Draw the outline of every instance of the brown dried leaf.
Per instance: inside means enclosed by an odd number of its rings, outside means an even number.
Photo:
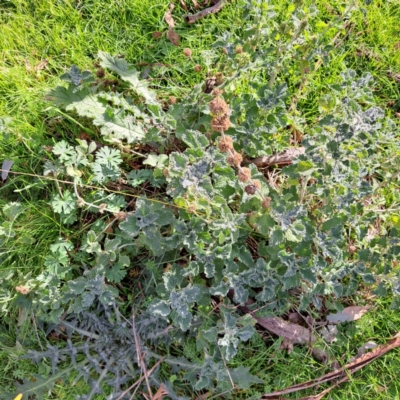
[[[155,394],[151,397],[148,394],[142,393],[146,399],[153,400],[162,400],[164,396],[166,396],[168,393],[163,384],[161,384],[159,388]]]
[[[152,33],[152,37],[154,38],[158,38],[157,39],[161,37],[162,36],[162,32],[156,31]]]
[[[346,308],[342,311],[342,312],[334,314],[330,314],[327,316],[327,320],[331,323],[337,323],[353,321],[360,319],[371,307],[369,306],[351,306]]]
[[[187,5],[186,4],[184,0],[180,0],[180,4],[182,8],[186,11],[188,11]]]
[[[292,323],[298,324],[299,323],[302,321],[302,318],[298,312],[291,312],[288,316],[288,320]]]
[[[170,27],[167,33],[167,37],[171,42],[173,45],[178,46],[179,46],[180,38],[180,36],[171,28]]]
[[[207,392],[197,397],[195,400],[205,400],[212,395],[212,392]]]
[[[172,12],[174,8],[174,4],[172,3],[170,3],[169,9],[165,12],[164,17],[165,20],[170,28],[174,28],[175,27],[175,23],[173,18],[172,16]]]

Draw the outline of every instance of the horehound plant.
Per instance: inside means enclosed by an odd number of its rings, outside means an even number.
[[[250,195],[257,193],[261,200],[262,207],[266,209],[270,208],[271,202],[271,198],[264,195],[261,191],[261,184],[260,180],[252,179],[251,175],[251,171],[249,168],[241,166],[243,159],[242,155],[234,150],[232,137],[225,134],[225,131],[229,129],[231,125],[229,117],[230,110],[228,105],[222,97],[223,91],[217,88],[213,92],[214,97],[209,104],[209,108],[212,116],[211,125],[212,130],[220,133],[221,135],[218,142],[218,147],[221,152],[228,153],[227,161],[229,165],[236,167],[238,171],[238,178],[240,182],[248,184],[244,187],[245,192]],[[237,48],[235,52],[239,52]]]
[[[300,103],[294,116],[288,110],[294,87],[318,57],[329,63],[330,48],[323,37],[313,35],[312,26],[301,22],[315,14],[315,8],[291,6],[280,16],[270,12],[267,2],[249,2],[247,40],[226,34],[217,44],[226,51],[208,53],[207,73],[215,69],[215,83],[225,85],[224,99],[218,89],[211,99],[199,83],[180,99],[170,96],[168,110],[165,92],[157,94],[126,60],[100,52],[101,73],[97,73],[98,80],[74,66],[63,78],[67,82],[50,92],[60,115],[75,118],[82,128],[92,122],[88,142],[73,147],[65,140],[45,151],[45,169],[60,185],[50,204],[70,233],[53,244],[45,258],[43,273],[20,282],[30,293],[16,293],[18,304],[34,311],[36,317],[69,338],[64,349],[49,345],[48,351],[26,355],[37,362],[50,357],[55,381],[64,356],[74,363],[78,355],[88,362],[78,366],[78,373],[92,385],[87,400],[108,387],[113,400],[143,373],[142,359],[149,365],[163,358],[163,367],[150,374],[150,384],[158,387],[163,383],[172,399],[182,398],[186,383],[201,396],[206,390],[218,394],[260,382],[245,368],[228,366],[242,344],[255,333],[253,317],[238,313],[238,307],[250,301],[256,317],[282,315],[293,306],[305,313],[325,309],[328,297],[331,307],[340,307],[341,298],[354,294],[361,280],[383,296],[390,287],[397,296],[400,290],[395,263],[400,253],[397,213],[383,207],[375,193],[387,179],[397,180],[399,146],[395,125],[375,103],[370,75],[357,76],[353,70],[345,71],[319,102],[319,120],[307,121]],[[252,165],[244,166],[241,151],[252,158],[289,148],[290,126],[303,125],[305,153],[279,172],[282,178],[279,191],[262,183],[262,174]],[[103,83],[105,69],[119,76],[112,88]],[[378,216],[384,221],[378,233],[368,234]],[[0,226],[0,236],[8,232],[13,220],[12,216]],[[24,382],[31,392],[43,382]],[[7,277],[1,280],[0,290],[8,289]],[[114,226],[106,219],[109,214],[115,215]],[[214,135],[220,134],[216,147],[212,144]],[[221,69],[227,77],[222,84]],[[70,189],[75,182],[75,196]],[[171,374],[179,379],[169,381]]]

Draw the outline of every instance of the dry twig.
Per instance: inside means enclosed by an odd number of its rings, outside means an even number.
[[[212,6],[205,9],[195,14],[189,15],[185,15],[184,18],[186,23],[188,24],[192,24],[205,17],[209,15],[210,14],[216,13],[221,10],[224,5],[226,4],[226,0],[219,0],[217,3]]]
[[[125,395],[135,387],[141,384],[141,383],[145,378],[146,377],[142,376],[137,381],[122,393],[121,394],[117,399],[117,400],[121,400]],[[155,365],[148,371],[148,376],[150,376],[153,371],[158,367],[165,358],[165,356],[163,356],[163,357],[159,359]]]
[[[326,394],[339,384],[350,379],[350,375],[367,365],[396,347],[400,347],[400,332],[398,332],[388,343],[377,347],[370,352],[364,355],[343,367],[314,380],[292,386],[288,388],[268,394],[264,394],[261,399],[275,399],[279,398],[282,400],[279,396],[295,392],[306,389],[337,379],[340,379],[335,384],[317,395],[305,397],[299,400],[319,400]]]
[[[135,316],[133,311],[132,316],[132,329],[134,337],[136,349],[137,353],[138,363],[141,367],[144,377],[146,381],[148,392],[151,398],[153,397],[148,377],[149,377],[149,374],[146,367],[141,350],[140,340],[137,333],[135,323]]]
[[[259,167],[270,167],[275,165],[282,166],[291,164],[294,158],[298,157],[300,155],[305,153],[305,147],[300,147],[298,148],[290,148],[280,153],[269,156],[264,156],[253,159],[246,159],[244,160],[246,164],[252,163]]]

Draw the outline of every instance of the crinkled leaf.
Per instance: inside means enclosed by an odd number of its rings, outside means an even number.
[[[156,315],[163,317],[167,317],[170,313],[171,312],[170,307],[166,301],[162,300],[152,304],[148,307],[148,311],[153,314]]]
[[[150,104],[158,104],[154,92],[149,89],[146,81],[140,80],[138,71],[132,66],[127,63],[124,59],[112,56],[104,52],[99,52],[98,57],[100,58],[100,62],[101,66],[110,70],[117,73],[123,80],[128,82],[131,86],[140,96],[144,97],[146,101]]]

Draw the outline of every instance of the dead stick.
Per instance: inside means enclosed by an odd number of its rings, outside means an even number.
[[[291,386],[291,387],[271,393],[265,394],[261,397],[262,399],[275,398],[281,395],[295,392],[301,390],[307,389],[335,379],[340,379],[340,383],[342,381],[348,380],[349,375],[352,374],[391,350],[397,347],[400,347],[400,331],[390,340],[386,344],[379,346],[373,350],[341,368],[330,373],[326,374],[319,378],[303,383]]]
[[[150,384],[149,382],[147,369],[143,358],[141,350],[141,346],[139,338],[137,334],[135,323],[135,315],[133,311],[132,316],[132,328],[136,347],[138,362],[140,366],[145,378],[148,391],[151,398],[153,397]]]
[[[121,400],[126,394],[136,386],[141,384],[140,383],[145,379],[144,374],[143,377],[142,375],[138,381],[137,381],[122,393],[121,394],[117,399],[117,400]],[[158,366],[165,358],[165,356],[163,356],[163,357],[159,359],[155,365],[148,371],[148,375],[150,375]]]
[[[268,167],[276,165],[281,166],[286,165],[290,165],[294,159],[300,155],[305,153],[305,147],[300,147],[298,148],[290,148],[280,153],[269,156],[263,156],[253,159],[246,159],[243,161],[247,164],[253,163],[258,167]]]
[[[184,18],[186,23],[188,24],[192,24],[212,13],[216,13],[221,10],[224,5],[226,4],[226,0],[220,0],[213,6],[207,8],[195,14],[189,15],[185,15]]]

